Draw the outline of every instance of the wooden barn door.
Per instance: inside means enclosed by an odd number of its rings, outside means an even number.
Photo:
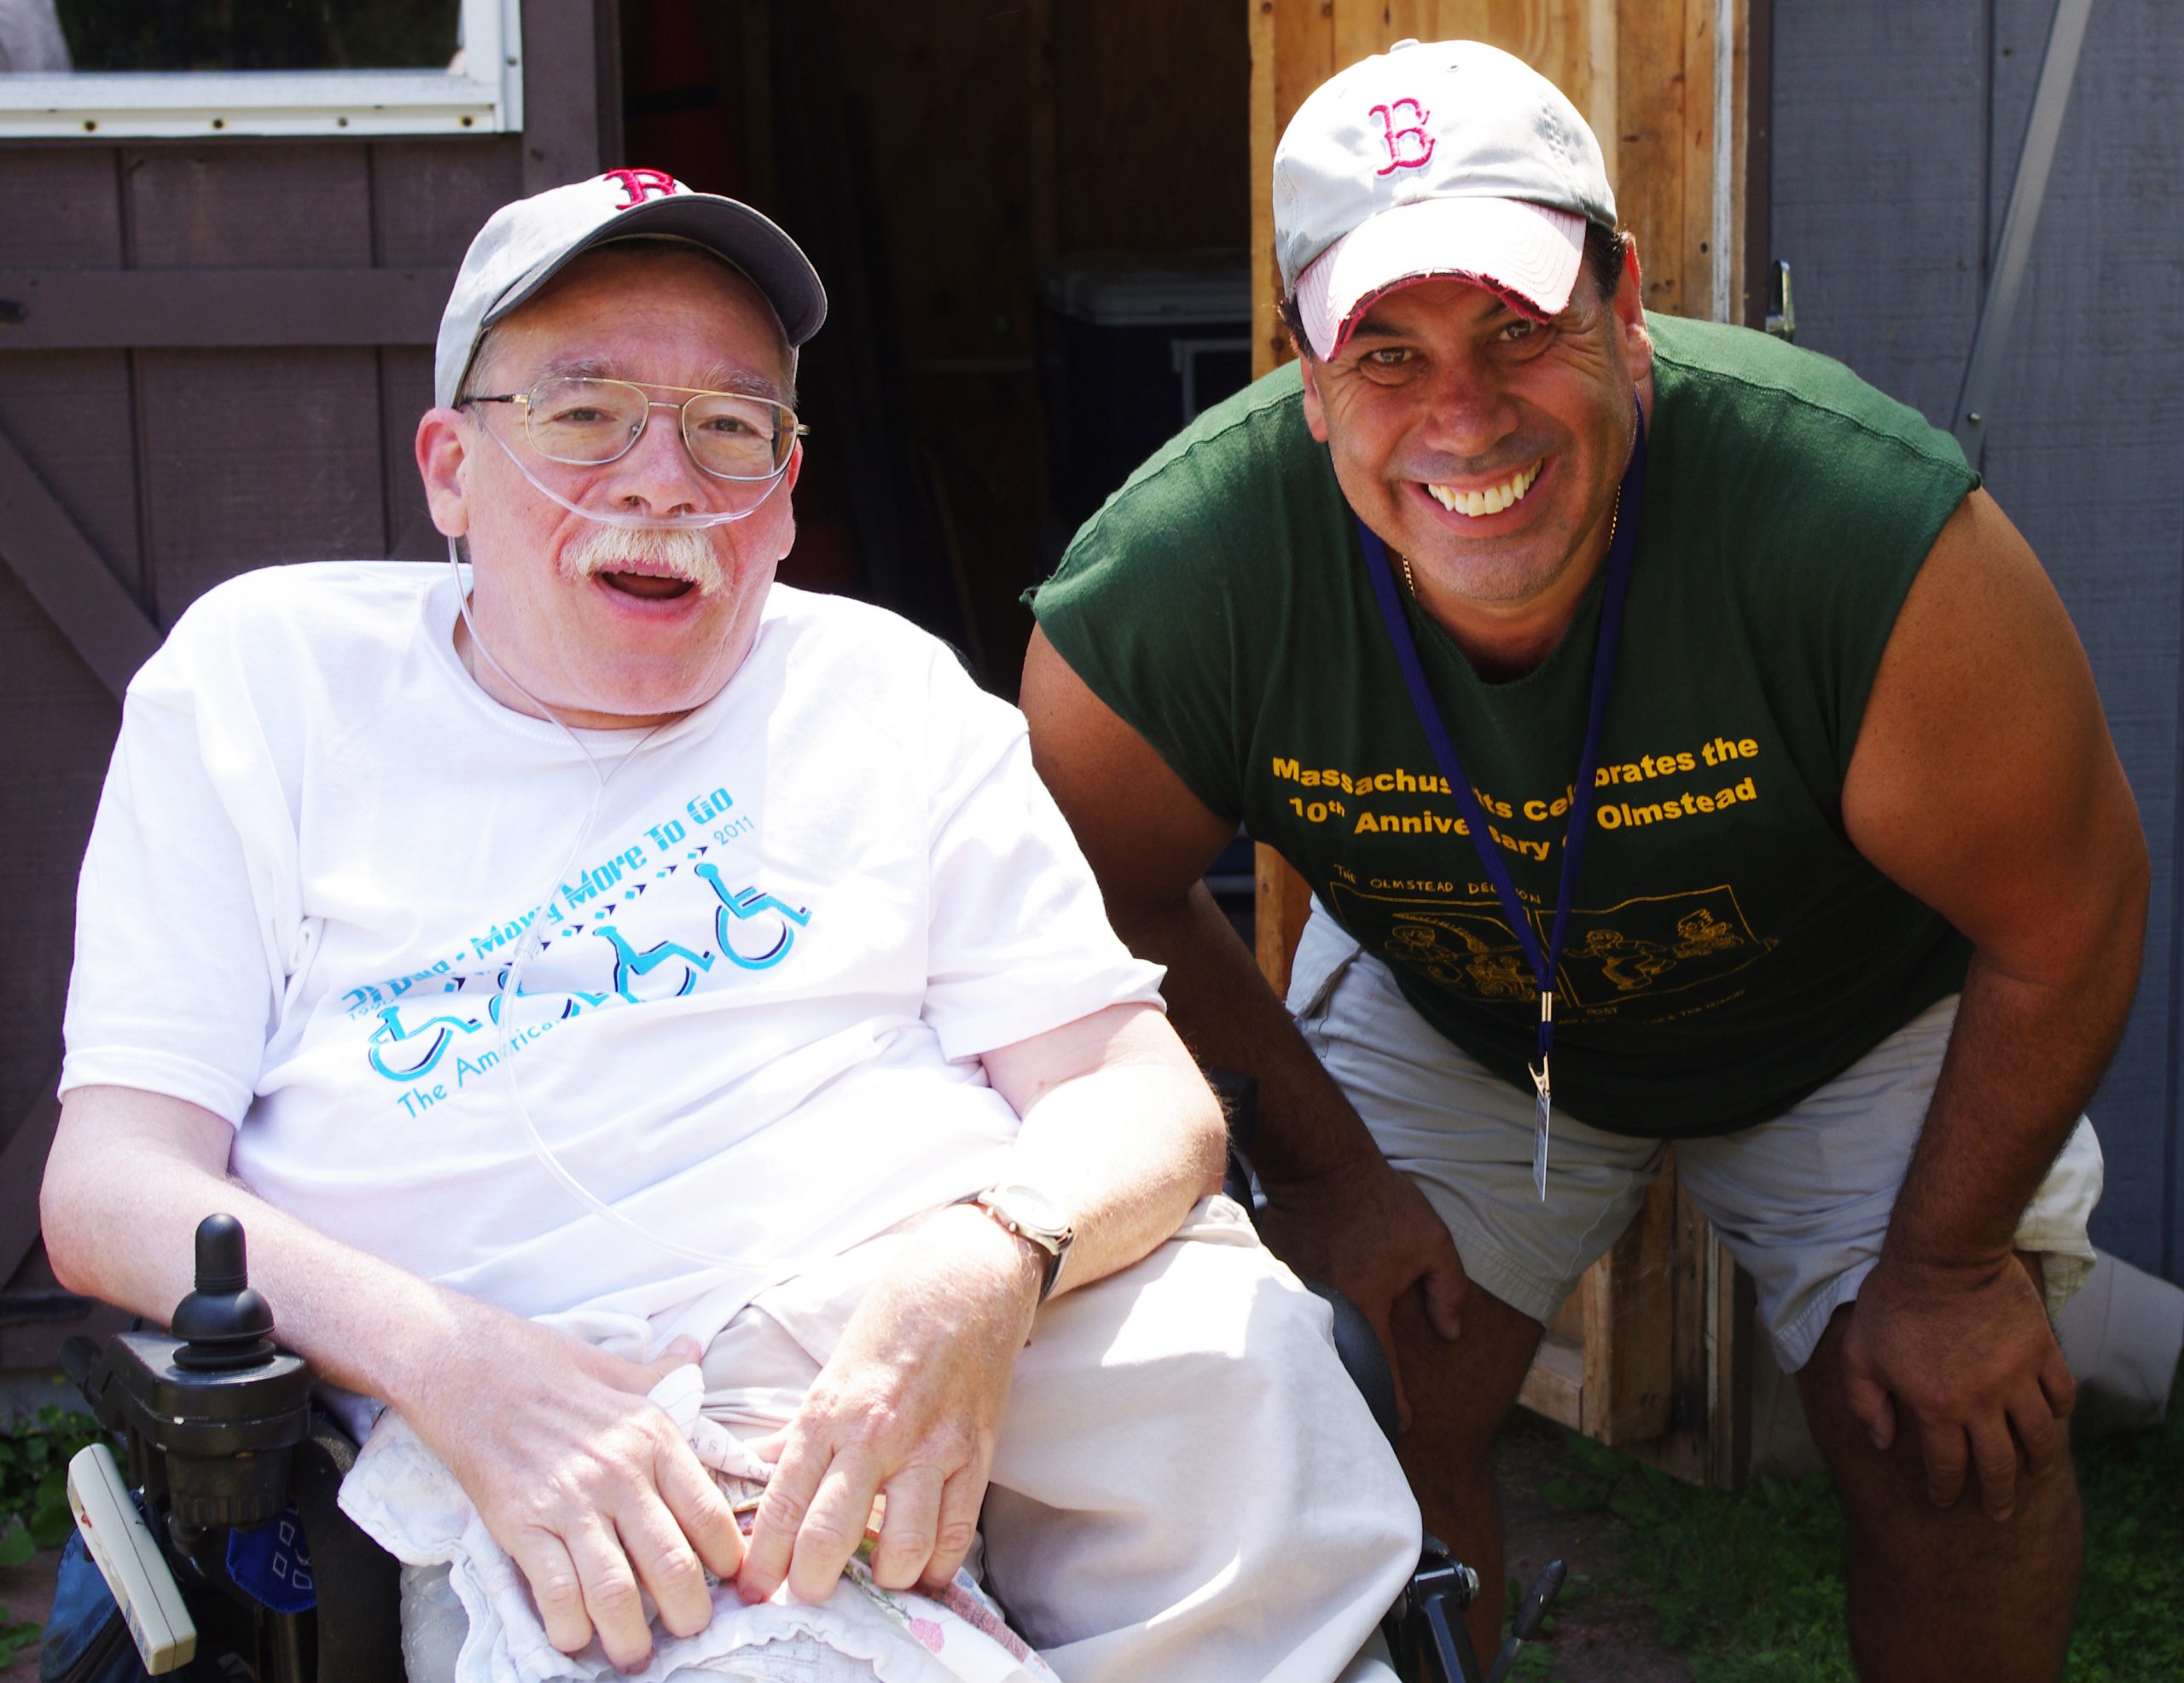
[[[84,1307],[55,1288],[37,1245],[36,1195],[52,1129],[77,874],[130,677],[191,600],[245,569],[293,560],[444,555],[424,508],[410,441],[432,394],[432,344],[456,262],[486,215],[512,197],[596,171],[615,134],[611,0],[532,0],[525,6],[526,128],[521,135],[433,138],[0,142],[0,705],[12,723],[0,747],[0,891],[7,903],[0,1031],[0,1369],[47,1364]]]
[[[1335,71],[1403,39],[1481,38],[1521,56],[1563,89],[1601,137],[1620,215],[1638,240],[1647,307],[1673,314],[1750,321],[1758,305],[1750,292],[1763,257],[1747,235],[1754,91],[1764,101],[1766,49],[1754,50],[1754,25],[1764,29],[1767,0],[1249,0],[1252,47],[1252,121],[1256,369],[1264,374],[1292,353],[1275,310],[1279,289],[1272,260],[1271,160],[1279,134],[1305,96]],[[1748,1349],[1737,1334],[1748,1314],[1748,1290],[1676,1183],[1671,1164],[1623,1239],[1589,1274],[1548,1337],[1521,1396],[1525,1404],[1600,1441],[1643,1454],[1686,1477],[1734,1484],[1744,1477]],[[1270,982],[1283,989],[1309,901],[1302,881],[1271,849],[1258,848],[1258,959]]]

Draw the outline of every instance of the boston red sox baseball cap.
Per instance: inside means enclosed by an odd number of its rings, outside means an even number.
[[[827,314],[826,294],[813,266],[793,239],[762,213],[733,199],[695,192],[661,171],[625,167],[505,205],[486,221],[463,258],[442,319],[435,350],[435,402],[452,405],[485,329],[534,295],[578,254],[611,241],[642,236],[681,239],[712,251],[740,269],[770,302],[791,346],[800,346],[817,331]]]
[[[1340,72],[1308,96],[1287,128],[1274,158],[1273,204],[1277,262],[1316,356],[1334,356],[1364,310],[1380,295],[1413,281],[1451,276],[1490,287],[1525,313],[1545,318],[1565,308],[1581,267],[1587,222],[1615,227],[1615,207],[1598,141],[1567,97],[1519,59],[1481,42],[1403,43]]]

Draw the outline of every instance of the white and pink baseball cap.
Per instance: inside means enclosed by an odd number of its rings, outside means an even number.
[[[1413,281],[1457,277],[1493,288],[1525,312],[1548,318],[1565,307],[1582,265],[1587,222],[1615,227],[1616,212],[1599,142],[1568,98],[1519,58],[1481,42],[1403,43],[1340,72],[1309,96],[1289,124],[1274,155],[1273,200],[1276,255],[1285,288],[1294,294],[1312,351],[1322,359],[1338,353],[1362,311],[1379,296]]]
[[[791,347],[800,346],[817,331],[827,313],[827,295],[808,258],[790,236],[759,212],[733,199],[694,191],[662,171],[621,167],[503,206],[491,217],[467,250],[444,313],[435,347],[435,402],[452,404],[485,329],[536,294],[577,255],[613,240],[661,236],[694,243],[723,258],[746,275],[771,304]]]

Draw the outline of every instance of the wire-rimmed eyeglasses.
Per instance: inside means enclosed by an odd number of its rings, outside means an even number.
[[[547,459],[573,465],[601,466],[618,460],[635,445],[655,408],[678,410],[682,438],[694,466],[711,477],[735,481],[764,481],[784,472],[797,439],[810,433],[787,406],[768,399],[735,393],[664,386],[645,386],[618,380],[579,376],[549,376],[524,392],[468,397],[461,403],[508,403],[520,409],[530,445]],[[686,394],[680,403],[653,400],[651,390]]]

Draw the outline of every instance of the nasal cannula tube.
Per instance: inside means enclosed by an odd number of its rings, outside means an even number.
[[[697,1264],[768,1276],[770,1284],[806,1266],[801,1259],[752,1256],[715,1251],[651,1231],[596,1195],[581,1181],[544,1140],[524,1100],[508,1036],[523,972],[539,950],[545,919],[530,920],[502,978],[490,1013],[497,1030],[497,1054],[518,1124],[536,1158],[558,1184],[593,1212],[639,1240]],[[456,580],[459,614],[479,658],[564,734],[582,757],[595,781],[593,797],[566,856],[536,906],[543,908],[572,868],[599,819],[609,784],[667,726],[665,723],[644,734],[613,768],[604,771],[582,738],[499,661],[480,635],[470,611],[468,581],[464,576],[455,537],[449,537],[449,562]],[[603,514],[580,508],[540,483],[503,443],[501,446],[531,486],[565,509],[583,518],[622,529],[703,529],[748,517],[767,500],[785,476],[778,476],[750,508],[734,512],[665,518]],[[726,646],[715,657],[716,673]]]

